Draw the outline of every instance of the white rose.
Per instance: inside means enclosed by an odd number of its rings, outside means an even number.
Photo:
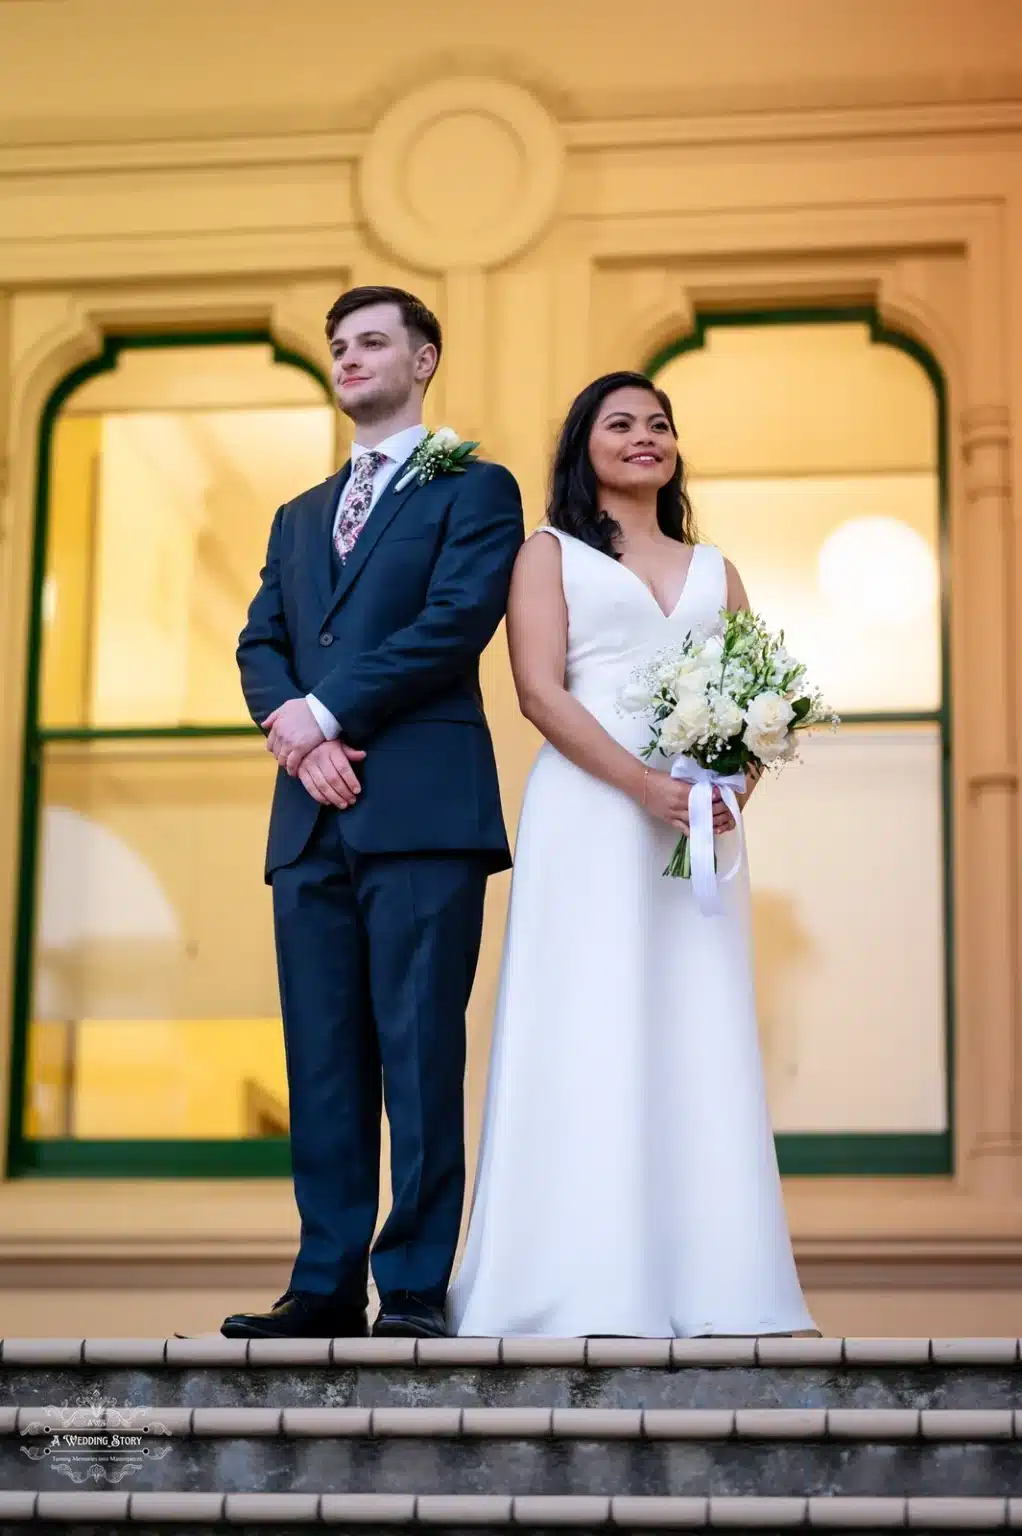
[[[689,693],[704,694],[708,684],[715,675],[715,671],[705,667],[699,657],[686,657],[672,669],[667,685],[676,698]]]
[[[794,711],[789,701],[776,692],[766,691],[750,701],[745,712],[745,718],[748,724],[755,732],[766,735],[785,734],[794,715]]]
[[[747,725],[744,734],[744,742],[754,756],[765,764],[774,762],[788,754],[790,741],[787,729],[777,732],[769,732],[761,731],[752,726]]]
[[[725,694],[718,694],[713,699],[711,708],[713,725],[716,733],[722,741],[726,741],[739,734],[742,728],[743,720],[742,711],[733,698]]]
[[[699,698],[705,698],[712,675],[700,669],[690,671],[679,671],[673,679],[670,689],[676,703],[681,703],[682,699]]]
[[[629,712],[639,713],[649,709],[652,703],[652,692],[647,683],[636,681],[628,684],[622,688],[619,697],[619,701],[621,708]]]
[[[789,726],[794,714],[791,704],[778,693],[767,691],[751,700],[745,712],[746,725],[744,740],[750,751],[765,763],[775,762],[784,754],[789,742]]]
[[[435,449],[449,450],[459,446],[462,440],[452,428],[444,426],[437,429],[431,436],[429,446]]]
[[[669,756],[688,752],[692,746],[708,735],[711,725],[711,716],[708,702],[703,694],[692,691],[683,694],[670,714],[663,723],[660,744],[661,751]]]
[[[703,665],[709,667],[718,666],[723,656],[724,646],[721,637],[713,635],[709,637],[701,648],[699,655]]]

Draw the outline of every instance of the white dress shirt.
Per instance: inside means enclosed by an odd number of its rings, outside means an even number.
[[[375,446],[375,451],[387,456],[374,475],[369,516],[387,486],[427,435],[426,426],[419,424],[395,433]],[[341,734],[341,726],[334,716],[311,692],[305,699],[326,739],[333,740]],[[339,500],[334,520],[332,534],[336,536],[338,524],[350,492],[353,477],[352,473]],[[355,442],[351,451],[351,464],[353,472],[359,458],[371,450]],[[329,559],[329,551],[324,551],[324,558]]]

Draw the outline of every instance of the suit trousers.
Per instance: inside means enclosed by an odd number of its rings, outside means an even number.
[[[339,1303],[364,1308],[371,1244],[373,1276],[381,1297],[408,1291],[442,1306],[456,1253],[465,1189],[464,1118],[465,1015],[480,948],[487,866],[478,853],[365,854],[354,851],[343,839],[343,811],[324,807],[302,857],[272,874],[272,895],[289,1090],[292,1170],[302,1238],[290,1283],[292,1289],[334,1296]],[[372,1240],[378,1216],[382,1104],[390,1125],[392,1208],[374,1246]]]

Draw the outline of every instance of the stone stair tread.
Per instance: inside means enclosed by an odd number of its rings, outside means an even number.
[[[185,1408],[154,1405],[135,1409],[101,1409],[87,1426],[89,1430],[199,1438],[323,1437],[475,1439],[481,1438],[631,1440],[934,1441],[998,1441],[1022,1438],[1022,1409],[753,1408],[730,1409],[542,1407],[531,1408],[406,1406],[369,1408],[360,1406],[274,1407],[235,1405]],[[30,1405],[0,1407],[0,1435],[49,1437],[54,1431],[73,1433],[83,1422],[65,1417],[68,1410]]]
[[[574,1366],[594,1369],[717,1366],[841,1366],[847,1368],[1018,1365],[1021,1359],[1019,1338],[874,1339],[765,1337],[761,1338],[646,1339],[456,1338],[443,1340],[351,1339],[242,1340],[211,1334],[163,1339],[109,1339],[15,1338],[0,1340],[0,1366],[114,1366],[265,1365],[493,1367]]]
[[[247,1523],[285,1525],[492,1526],[678,1529],[837,1529],[896,1528],[972,1530],[1022,1528],[1022,1500],[1005,1498],[773,1497],[674,1497],[555,1495],[551,1496],[338,1494],[272,1493],[231,1494],[187,1493],[157,1494],[87,1491],[66,1491],[30,1494],[0,1492],[0,1519],[13,1523],[51,1522],[75,1527],[85,1521],[139,1526],[186,1520],[196,1526]]]

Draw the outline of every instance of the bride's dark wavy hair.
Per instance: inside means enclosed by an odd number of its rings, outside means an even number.
[[[575,537],[617,560],[621,556],[614,543],[621,530],[617,521],[601,508],[599,484],[590,458],[589,441],[595,419],[604,400],[612,392],[629,387],[640,388],[653,395],[664,412],[677,443],[677,432],[669,397],[640,372],[620,371],[599,377],[584,388],[571,405],[560,434],[553,462],[547,518],[551,526]],[[697,540],[693,512],[685,487],[686,469],[680,451],[672,477],[657,494],[657,521],[662,532],[681,543],[694,544]]]

